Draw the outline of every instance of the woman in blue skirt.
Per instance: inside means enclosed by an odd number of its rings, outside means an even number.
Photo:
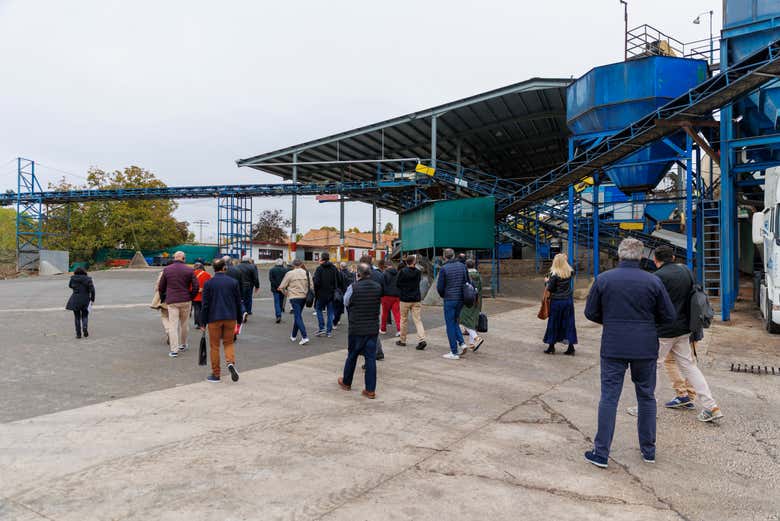
[[[574,345],[578,343],[575,322],[575,315],[573,301],[573,286],[572,282],[573,270],[567,261],[567,256],[562,253],[555,255],[552,265],[550,274],[545,280],[546,288],[550,293],[550,312],[543,342],[549,346],[544,352],[548,354],[555,354],[555,344],[559,342],[568,342],[568,348],[563,354],[574,356],[575,352]]]

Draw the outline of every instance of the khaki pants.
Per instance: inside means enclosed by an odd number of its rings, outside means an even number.
[[[187,341],[189,325],[189,319],[191,308],[191,302],[168,303],[169,325],[168,332],[171,352],[178,353],[180,346],[185,345]]]
[[[664,366],[668,377],[678,397],[687,397],[694,401],[696,397],[696,391],[687,379],[681,374],[674,355],[671,350],[664,361]]]
[[[220,348],[220,339],[224,347],[225,358],[227,364],[235,364],[234,339],[234,333],[237,322],[236,320],[222,320],[209,323],[207,327],[209,338],[212,373],[215,377],[220,377],[221,373]]]
[[[161,318],[162,326],[164,330],[167,338],[168,337],[170,324],[169,323],[169,315],[167,307],[159,307]],[[168,338],[169,342],[171,340]]]
[[[717,406],[706,381],[693,356],[690,344],[690,335],[686,334],[675,338],[659,338],[659,354],[658,361],[657,378],[660,378],[660,367],[670,353],[673,355],[682,374],[691,384],[699,398],[703,407],[707,409],[711,409]]]
[[[414,323],[417,334],[418,342],[425,341],[425,330],[421,318],[421,306],[420,302],[400,302],[400,341],[405,343],[407,338],[408,328],[408,317],[410,310],[412,315],[412,319]]]

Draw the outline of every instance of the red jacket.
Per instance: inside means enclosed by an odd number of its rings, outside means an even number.
[[[192,301],[198,302],[202,302],[202,295],[205,284],[208,280],[212,278],[210,274],[204,270],[195,270],[195,275],[197,279],[199,287],[198,293]]]

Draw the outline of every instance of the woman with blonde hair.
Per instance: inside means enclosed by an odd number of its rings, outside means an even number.
[[[549,293],[550,303],[550,311],[545,334],[543,341],[549,346],[544,352],[548,354],[555,354],[555,342],[568,342],[568,348],[564,354],[573,356],[575,352],[574,345],[578,343],[575,322],[575,317],[573,301],[573,287],[572,280],[574,271],[568,262],[566,254],[560,253],[554,257],[550,273],[545,279],[546,289]]]

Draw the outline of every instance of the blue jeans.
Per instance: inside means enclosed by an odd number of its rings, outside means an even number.
[[[252,314],[253,289],[255,289],[251,286],[248,288],[242,288],[241,294],[242,298],[242,302],[245,310],[248,314]]]
[[[463,305],[463,300],[444,300],[443,304],[446,329],[451,351],[454,355],[458,353],[457,345],[465,343],[459,324],[459,318]]]
[[[285,298],[283,294],[277,290],[272,292],[273,296],[275,311],[275,315],[277,319],[281,318],[283,311],[284,298]]]
[[[608,458],[614,433],[617,408],[623,385],[626,370],[630,367],[632,383],[634,383],[638,406],[638,416],[637,425],[640,449],[643,455],[650,458],[655,458],[656,420],[656,402],[654,394],[656,383],[656,360],[634,360],[605,358],[601,357],[601,395],[598,412],[598,429],[594,442],[594,449],[597,456]]]
[[[308,338],[303,320],[302,313],[305,306],[305,298],[298,298],[289,300],[294,313],[294,320],[291,337],[295,338],[300,330],[302,338]]]
[[[377,335],[348,335],[348,353],[344,368],[343,377],[343,383],[351,386],[359,355],[363,355],[365,359],[365,389],[370,392],[374,392],[376,388],[376,353]]]
[[[331,333],[333,329],[334,307],[334,303],[333,298],[325,302],[318,299],[316,303],[316,310],[319,328],[320,332],[326,330],[327,333]],[[327,331],[323,313],[327,308]]]

